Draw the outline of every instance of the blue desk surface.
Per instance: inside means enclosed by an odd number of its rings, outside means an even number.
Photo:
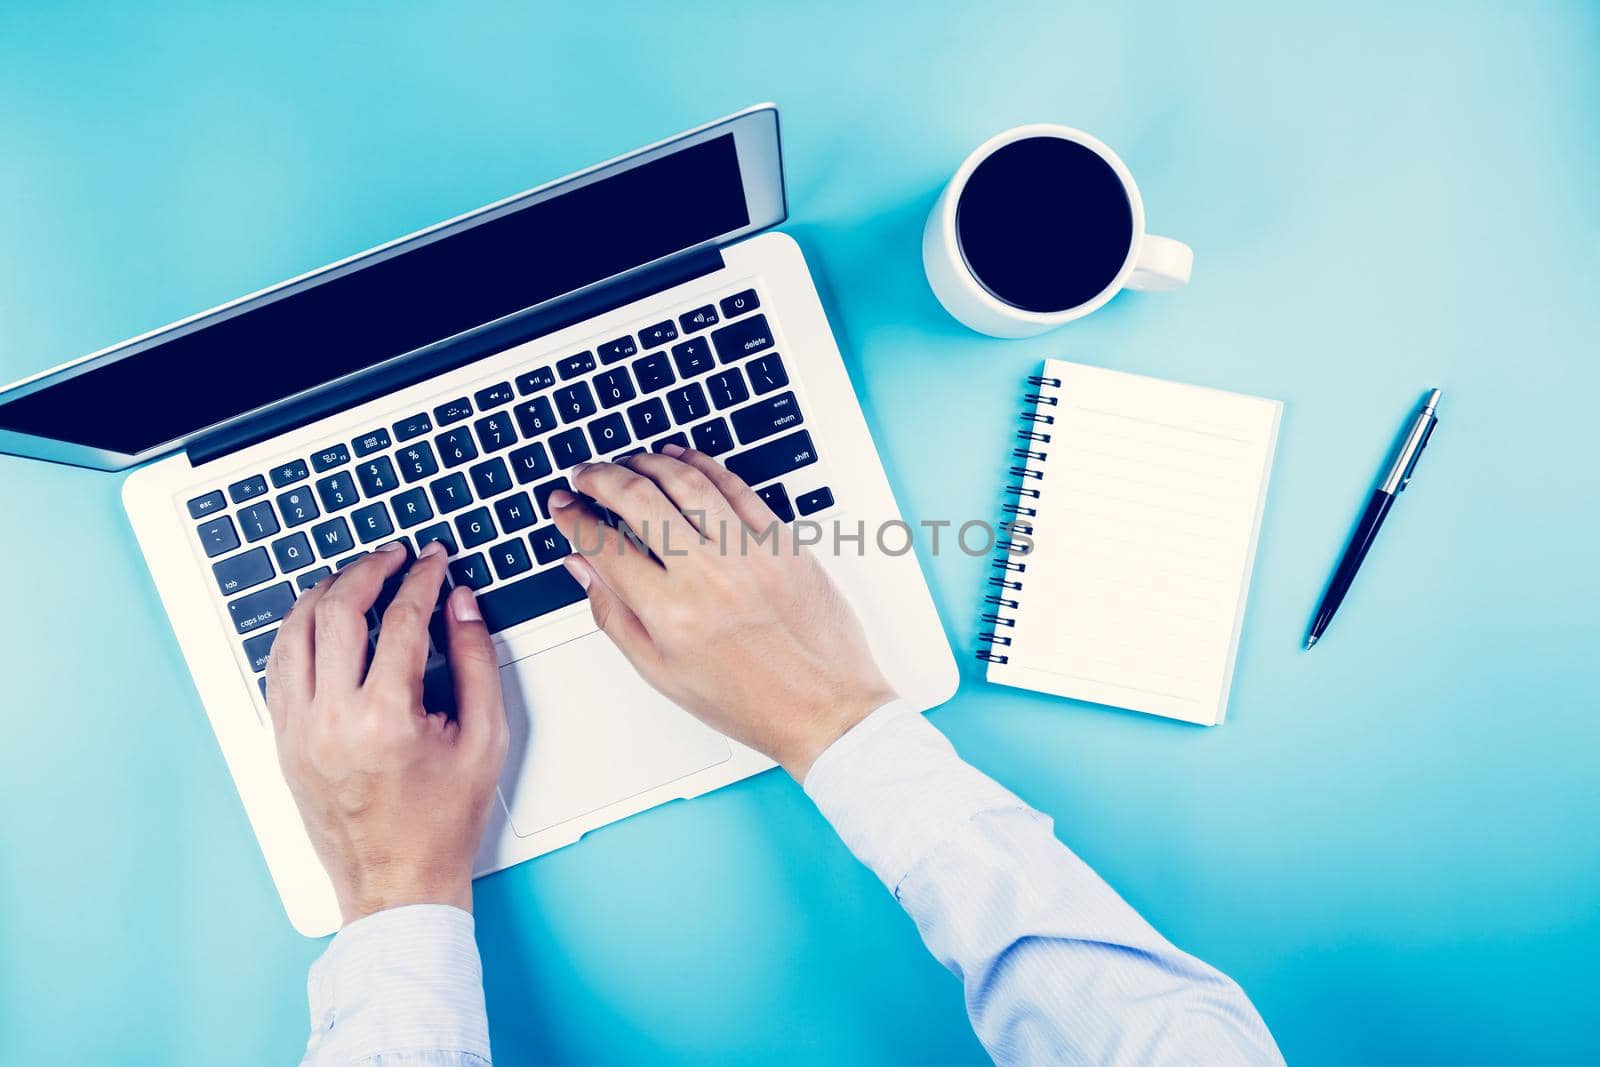
[[[1253,997],[1292,1063],[1531,1061],[1577,1057],[1600,1037],[1591,965],[1600,947],[1600,689],[1594,677],[1597,483],[1592,454],[1600,243],[1600,10],[1589,4],[1089,5],[924,3],[916,15],[859,5],[514,5],[473,13],[442,3],[328,13],[319,5],[11,5],[0,21],[0,379],[17,377],[755,101],[781,103],[793,217],[903,507],[911,517],[993,517],[1022,375],[1049,354],[1282,398],[1286,410],[1228,723],[1211,731],[986,686],[971,656],[984,563],[958,554],[923,560],[964,674],[960,694],[932,717],[968,757],[1055,818],[1060,834],[1176,942],[1233,974]],[[124,520],[117,477],[0,458],[0,632],[5,740],[0,743],[0,1062],[285,1063],[305,1039],[305,968],[322,947],[290,931]],[[477,901],[495,1049],[508,1062],[978,1063],[956,982],[923,952],[913,927],[786,778],[772,774],[615,825],[572,848],[480,882]],[[1152,229],[1193,243],[1195,282],[1179,295],[1128,295],[1058,334],[1016,343],[978,338],[943,315],[920,275],[919,230],[937,189],[971,147],[1000,128],[1039,119],[1081,125],[1118,148],[1142,183]],[[1390,438],[1424,387],[1444,386],[1443,425],[1328,638],[1312,655],[1298,650],[1303,625]]]

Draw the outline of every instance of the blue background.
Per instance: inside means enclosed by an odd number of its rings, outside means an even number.
[[[1592,453],[1600,309],[1600,8],[1588,3],[1229,4],[607,5],[105,5],[9,0],[0,19],[0,379],[21,376],[758,100],[781,103],[793,218],[903,507],[910,517],[993,517],[1022,376],[1052,354],[1281,398],[1286,410],[1228,724],[1211,731],[986,686],[971,655],[984,563],[956,554],[923,561],[964,672],[961,693],[932,717],[968,757],[1057,819],[1058,831],[1166,934],[1242,982],[1294,1063],[1576,1060],[1600,1039],[1592,964],[1600,948],[1600,688],[1594,679],[1597,483]],[[305,969],[321,947],[289,929],[119,507],[119,477],[0,458],[0,701],[0,1060],[18,1063],[285,1063],[305,1040]],[[979,1062],[956,982],[924,954],[913,927],[786,778],[775,773],[608,828],[575,847],[480,882],[477,901],[494,1045],[506,1062]],[[919,229],[939,187],[974,144],[1024,121],[1063,121],[1093,131],[1120,151],[1142,184],[1151,227],[1195,246],[1195,283],[1178,295],[1129,295],[1055,335],[1015,343],[978,338],[943,315],[920,276]],[[1443,425],[1323,646],[1301,654],[1302,627],[1391,438],[1424,387],[1444,386]]]

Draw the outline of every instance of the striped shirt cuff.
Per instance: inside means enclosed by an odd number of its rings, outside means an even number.
[[[480,960],[474,937],[474,919],[468,912],[448,905],[426,904],[400,907],[375,913],[344,927],[311,969],[308,982],[312,1032],[304,1063],[314,1065],[349,1064],[387,1054],[449,1053],[489,1061],[490,1053]]]

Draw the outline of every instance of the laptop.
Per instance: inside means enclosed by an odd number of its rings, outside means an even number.
[[[546,497],[577,463],[680,442],[712,454],[753,485],[783,521],[815,524],[818,557],[861,614],[876,658],[900,693],[924,710],[952,695],[958,673],[923,576],[902,535],[876,536],[900,515],[800,248],[774,227],[786,219],[777,108],[762,104],[111,347],[0,390],[0,452],[107,470],[132,469],[121,494],[131,525],[292,925],[310,937],[338,929],[339,907],[278,768],[263,673],[277,625],[300,592],[365,552],[398,538],[414,551],[437,539],[448,547],[450,583],[472,585],[497,644],[513,741],[474,873],[482,875],[576,842],[586,833],[668,801],[700,795],[772,767],[769,760],[704,726],[649,687],[594,624],[582,592],[560,563],[569,548],[551,523]]]

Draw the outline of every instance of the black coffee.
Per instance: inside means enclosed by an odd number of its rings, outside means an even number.
[[[1015,141],[995,151],[974,170],[957,201],[956,233],[965,262],[978,281],[996,298],[1014,307],[1031,312],[1060,312],[1083,304],[1106,289],[1123,265],[1133,238],[1132,209],[1118,175],[1098,154],[1081,145],[1050,136]]]

